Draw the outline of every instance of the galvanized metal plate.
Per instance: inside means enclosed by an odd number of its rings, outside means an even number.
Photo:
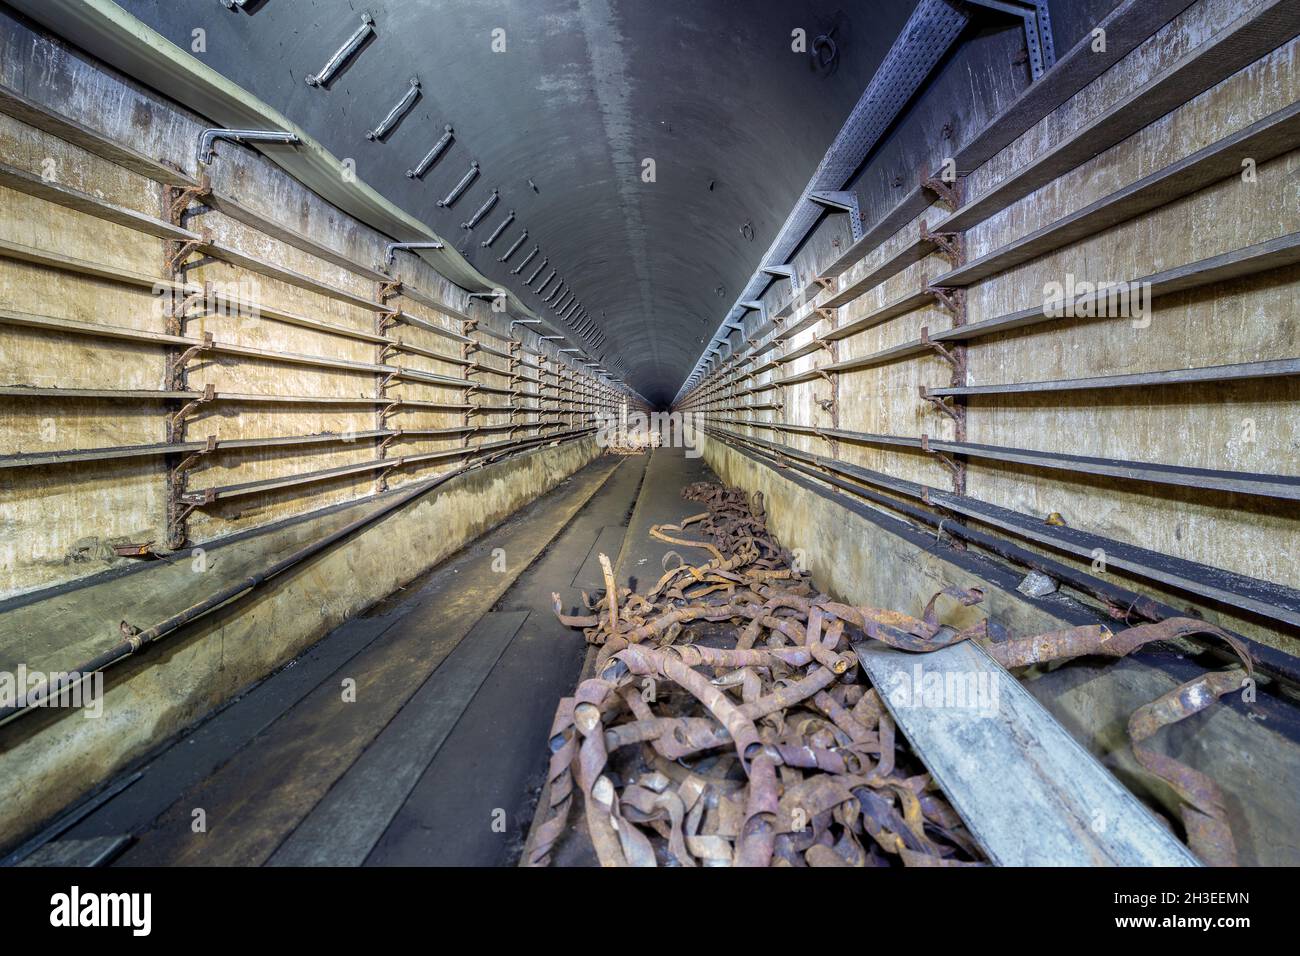
[[[975,643],[967,641],[924,655],[895,650],[875,641],[854,644],[856,654],[902,731],[993,863],[1012,866],[1199,866],[1197,859],[1156,817],[1056,721],[1014,678]]]

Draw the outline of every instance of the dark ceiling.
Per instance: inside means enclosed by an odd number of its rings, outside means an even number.
[[[450,240],[481,273],[509,288],[540,313],[544,302],[523,284],[545,257],[550,262],[533,287],[555,268],[548,295],[562,279],[605,334],[597,354],[622,367],[628,382],[654,404],[668,403],[744,284],[915,5],[915,0],[653,0],[247,0],[245,10],[227,9],[219,0],[118,0],[118,4],[188,51],[194,28],[206,30],[206,51],[195,55],[292,119],[339,157],[356,159],[358,176]],[[326,89],[305,83],[360,25],[363,11],[373,15],[375,33]],[[420,98],[391,134],[378,143],[365,137],[400,99],[414,75],[421,81]],[[839,55],[829,69],[792,50],[794,29],[804,29],[808,43],[829,32]],[[455,127],[454,143],[421,181],[405,176],[441,135],[445,124]],[[482,174],[450,210],[436,206],[474,162]],[[474,230],[461,228],[496,187],[502,197]],[[511,209],[517,217],[490,249],[479,245]],[[505,265],[497,260],[525,228],[528,240]],[[520,275],[509,274],[536,243],[541,251]],[[642,181],[645,159],[655,160],[655,182]],[[505,52],[493,52],[494,30],[504,30]]]

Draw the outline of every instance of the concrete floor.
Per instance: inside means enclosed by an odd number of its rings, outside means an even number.
[[[623,583],[657,579],[664,546],[647,538],[649,524],[679,519],[692,509],[678,495],[683,484],[710,476],[706,466],[676,450],[657,450],[651,455],[599,458],[447,562],[324,638],[305,654],[147,761],[121,791],[59,837],[59,843],[128,837],[114,865],[507,865],[517,860],[546,769],[545,737],[558,699],[572,691],[587,652],[580,633],[559,625],[551,611],[552,591],[576,608],[582,590],[600,587],[596,554],[603,551],[616,561]]]

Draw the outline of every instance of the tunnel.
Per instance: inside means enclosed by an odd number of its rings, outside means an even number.
[[[169,868],[378,871],[387,868],[1257,868],[1300,865],[1300,323],[1300,0],[0,0],[0,864],[17,872],[83,873],[39,921],[81,927],[80,893]],[[1133,879],[1092,905],[1105,920],[1141,911]],[[908,894],[898,873],[871,880],[879,901]]]

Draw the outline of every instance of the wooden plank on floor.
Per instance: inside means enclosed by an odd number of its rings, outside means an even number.
[[[95,867],[106,866],[124,850],[130,841],[130,837],[124,834],[88,838],[59,840],[47,844],[23,860],[18,867]]]
[[[141,782],[93,812],[69,832],[69,836],[86,838],[142,831],[184,793],[239,753],[242,747],[273,723],[394,624],[395,617],[357,617],[346,622],[321,641],[179,739],[178,745],[166,748],[142,768]]]
[[[274,866],[360,866],[394,817],[525,620],[529,611],[487,612],[357,760],[267,862]]]
[[[1198,866],[1196,858],[1158,819],[1055,720],[1012,675],[969,640],[923,656],[897,650],[876,642],[858,642],[853,649],[907,739],[993,863],[1014,866]]]
[[[602,528],[585,560],[572,579],[572,587],[588,591],[605,588],[603,573],[599,561],[599,555],[603,553],[610,559],[612,565],[617,563],[627,528],[622,526],[607,526]]]

